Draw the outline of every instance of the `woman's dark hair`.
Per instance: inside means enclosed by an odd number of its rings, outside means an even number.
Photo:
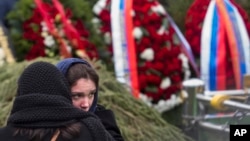
[[[97,73],[94,69],[90,67],[85,64],[78,63],[73,65],[69,68],[69,69],[66,75],[66,77],[68,81],[70,86],[74,85],[76,82],[78,80],[82,78],[89,79],[93,81],[95,83],[96,87],[98,87],[99,79],[99,77]]]
[[[79,122],[68,125],[65,125],[65,127],[57,128],[35,128],[37,129],[31,128],[16,128],[15,127],[14,136],[19,135],[23,136],[27,136],[29,137],[29,141],[40,141],[44,140],[45,136],[46,136],[50,135],[52,139],[52,137],[58,129],[60,132],[60,133],[58,137],[62,138],[63,140],[68,141],[72,140],[74,138],[78,137],[80,133],[81,123]]]

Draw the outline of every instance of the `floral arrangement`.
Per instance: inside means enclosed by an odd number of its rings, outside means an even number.
[[[137,58],[137,66],[140,91],[141,93],[140,98],[149,105],[155,107],[159,112],[163,112],[173,108],[177,105],[181,104],[183,100],[180,94],[181,84],[183,80],[189,78],[190,72],[187,57],[181,52],[180,41],[177,36],[174,29],[170,25],[166,17],[167,15],[162,5],[156,0],[137,0],[133,2],[133,34],[135,43]],[[111,55],[113,54],[112,49],[112,44],[110,18],[110,10],[111,0],[99,0],[94,6],[93,10],[97,17],[96,21],[99,25],[100,32],[101,32]]]
[[[187,13],[185,23],[186,32],[185,34],[186,38],[190,44],[190,45],[195,56],[197,60],[198,63],[200,59],[200,52],[201,36],[201,32],[203,24],[204,17],[205,17],[208,6],[210,2],[210,0],[195,0],[191,6],[190,7]],[[235,85],[235,81],[233,78],[233,69],[231,63],[231,58],[227,58],[227,63],[226,65],[227,69],[227,73],[226,75],[228,79],[226,86],[229,89],[234,89]],[[249,34],[250,36],[250,23],[246,12],[237,4],[236,4],[234,0],[230,0],[237,8],[243,19],[247,28]]]
[[[28,60],[36,58],[38,56],[46,56],[53,57],[58,54],[65,58],[73,56],[84,57],[97,58],[97,52],[95,46],[85,39],[87,38],[89,33],[85,28],[81,20],[77,19],[75,22],[70,21],[72,13],[70,9],[66,9],[65,15],[58,7],[60,5],[59,1],[56,3],[51,4],[45,3],[37,3],[37,7],[34,9],[32,17],[25,22],[23,26],[24,30],[25,31],[23,35],[26,39],[31,41],[35,41],[34,45],[29,52],[26,57]],[[49,13],[47,16],[45,12]],[[31,28],[35,26],[38,28]],[[59,5],[57,6],[54,4],[59,4]],[[60,9],[63,10],[65,9]]]
[[[18,60],[22,60],[25,59],[30,60],[39,57],[59,57],[63,58],[72,57],[87,57],[91,59],[98,58],[98,54],[96,46],[89,40],[89,30],[92,29],[84,26],[85,20],[90,22],[88,16],[81,15],[77,12],[78,8],[74,8],[74,3],[77,1],[72,1],[72,4],[57,0],[46,1],[42,0],[26,1],[22,0],[17,3],[16,9],[26,7],[31,13],[23,19],[20,19],[24,22],[16,21],[13,18],[19,15],[12,13],[8,15],[8,17],[11,27],[11,33],[14,43],[17,54]],[[79,6],[83,7],[79,1]],[[17,23],[22,25],[16,26]],[[23,42],[15,42],[20,40]],[[20,29],[15,29],[20,26]],[[17,35],[17,31],[19,31]]]

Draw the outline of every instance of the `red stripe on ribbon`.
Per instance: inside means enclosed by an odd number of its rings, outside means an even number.
[[[219,16],[219,29],[217,45],[218,46],[217,51],[217,61],[216,59],[217,66],[216,70],[217,86],[216,90],[225,90],[226,88],[226,56],[226,50],[225,35],[226,37],[224,25],[222,20]]]
[[[47,13],[46,7],[45,7],[43,2],[41,1],[43,0],[35,0],[35,2],[40,13],[43,18],[43,19],[46,24],[48,28],[50,33],[53,35],[53,32],[55,32],[56,27],[55,29],[53,22],[53,18],[52,20],[49,15]]]
[[[81,38],[80,35],[73,25],[71,24],[70,20],[67,19],[64,9],[63,5],[57,0],[53,0],[54,5],[55,7],[58,11],[61,17],[61,20],[63,24],[64,31],[69,40],[71,41],[75,48],[78,48],[84,51],[85,49],[84,44],[83,46],[83,42],[81,42]]]
[[[234,72],[234,76],[236,83],[236,89],[240,89],[241,87],[240,70],[239,57],[239,53],[237,49],[237,44],[235,36],[233,29],[233,27],[230,21],[229,15],[228,14],[223,0],[216,0],[216,1],[218,8],[219,12],[221,13],[221,17],[223,22],[223,25],[225,25],[227,35],[229,43],[229,46],[232,62]]]
[[[130,73],[130,77],[132,89],[132,94],[133,92],[134,97],[139,98],[139,86],[138,81],[137,64],[136,60],[135,45],[133,35],[132,30],[133,32],[133,23],[131,14],[132,10],[132,0],[127,0],[125,4],[125,14],[126,32],[128,34],[126,34],[128,54],[129,63]]]

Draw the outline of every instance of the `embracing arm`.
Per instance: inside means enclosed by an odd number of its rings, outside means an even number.
[[[114,113],[112,113],[114,112],[108,109],[105,109],[103,106],[99,105],[98,104],[96,111],[95,110],[95,115],[97,115],[100,119],[102,123],[105,128],[113,138],[117,141],[124,141],[123,137],[122,136],[119,128],[116,122]]]

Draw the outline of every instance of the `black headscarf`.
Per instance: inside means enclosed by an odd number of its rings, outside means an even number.
[[[35,62],[27,67],[21,75],[18,82],[17,94],[13,104],[13,108],[10,115],[8,119],[8,123],[17,127],[56,127],[65,126],[65,124],[73,122],[73,120],[82,119],[88,117],[95,116],[85,112],[77,108],[72,105],[72,101],[70,95],[70,89],[65,77],[63,75],[55,66],[49,63],[45,62]]]

